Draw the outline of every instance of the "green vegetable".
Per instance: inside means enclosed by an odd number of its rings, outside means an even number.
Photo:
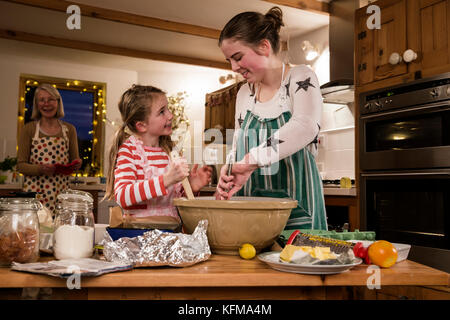
[[[17,158],[13,157],[15,158],[6,157],[3,161],[0,162],[0,171],[12,171],[16,165],[17,163]]]

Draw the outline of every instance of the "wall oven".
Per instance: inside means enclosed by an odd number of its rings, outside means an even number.
[[[360,168],[361,214],[361,227],[366,230],[375,230],[378,238],[400,243],[412,244],[409,259],[420,262],[450,273],[450,72],[439,76],[393,87],[360,94],[360,108],[359,129],[360,143],[359,148]]]
[[[360,100],[360,160],[361,170],[402,169],[445,167],[450,167],[450,73],[447,73],[432,80],[421,80],[414,83],[381,90],[361,95]]]

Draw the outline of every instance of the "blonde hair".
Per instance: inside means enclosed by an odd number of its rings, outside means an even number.
[[[64,109],[63,102],[61,96],[59,92],[56,88],[49,84],[41,84],[41,85],[37,87],[34,94],[33,103],[33,108],[31,118],[33,120],[38,120],[41,118],[41,114],[38,107],[38,100],[37,102],[38,93],[42,90],[48,92],[51,96],[57,100],[58,104],[57,113],[56,111],[55,118],[64,118]]]
[[[165,95],[165,92],[155,87],[151,86],[133,85],[131,88],[124,92],[119,102],[118,106],[123,123],[119,130],[116,133],[109,154],[109,167],[107,173],[107,182],[105,195],[103,199],[114,199],[114,187],[115,177],[114,172],[117,159],[117,154],[121,145],[130,135],[124,131],[128,128],[132,133],[137,133],[136,126],[136,122],[146,121],[152,109],[147,106],[152,106],[154,95],[161,94]],[[172,151],[173,143],[170,136],[160,136],[159,141],[160,147],[169,154]]]

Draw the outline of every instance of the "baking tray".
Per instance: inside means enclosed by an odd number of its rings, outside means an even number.
[[[113,241],[115,241],[123,237],[134,238],[132,237],[142,236],[145,232],[150,231],[155,229],[140,229],[120,228],[113,228],[107,227],[106,230],[111,237]],[[165,230],[163,229],[159,231],[165,232],[169,232],[173,233],[173,231],[171,230]]]

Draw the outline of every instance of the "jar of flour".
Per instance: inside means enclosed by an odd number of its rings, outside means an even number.
[[[81,191],[68,189],[58,194],[57,199],[54,224],[53,247],[53,252],[56,259],[70,259],[87,258],[93,256],[94,248],[95,237],[94,233],[95,225],[93,213],[93,198],[89,193]]]

